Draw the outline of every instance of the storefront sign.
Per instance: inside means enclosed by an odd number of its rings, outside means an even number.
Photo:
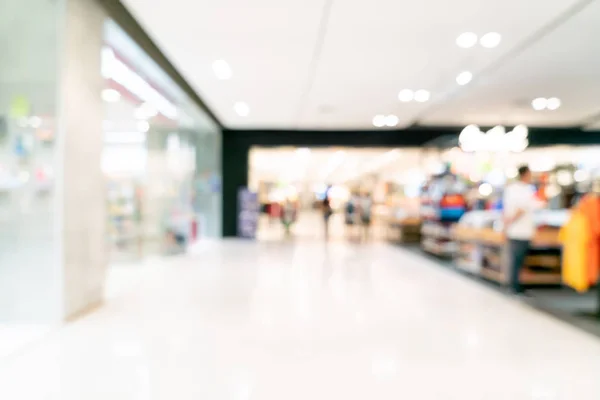
[[[238,192],[238,236],[244,238],[255,239],[257,228],[260,209],[257,193],[252,192],[245,188],[241,188]]]

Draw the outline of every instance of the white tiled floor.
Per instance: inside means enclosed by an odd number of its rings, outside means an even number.
[[[126,274],[127,284],[119,286],[103,309],[51,335],[16,358],[0,361],[0,399],[30,400],[186,400],[283,400],[333,399],[498,400],[542,399],[597,400],[600,396],[600,341],[404,250],[380,244],[361,246],[334,242],[264,243],[228,241],[201,249],[194,254],[163,261]]]

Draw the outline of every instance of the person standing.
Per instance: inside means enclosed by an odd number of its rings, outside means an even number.
[[[536,228],[534,217],[534,212],[538,207],[538,201],[535,196],[535,192],[532,183],[532,175],[528,166],[521,166],[518,170],[518,181],[508,185],[505,191],[503,200],[504,210],[504,228],[507,241],[507,252],[510,265],[509,285],[512,292],[516,294],[523,294],[524,290],[520,283],[519,276],[530,246],[530,243],[535,234]]]
[[[360,220],[362,233],[362,237],[363,241],[368,241],[370,237],[370,230],[372,211],[372,207],[373,203],[370,193],[364,192],[360,199]]]
[[[328,240],[329,236],[329,220],[333,213],[333,211],[329,197],[331,186],[328,186],[323,199],[321,207],[322,207],[322,210],[324,222],[324,227],[325,239]]]

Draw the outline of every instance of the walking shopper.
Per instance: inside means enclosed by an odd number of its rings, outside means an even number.
[[[332,216],[333,212],[329,197],[329,193],[331,186],[328,186],[327,190],[326,190],[324,198],[322,202],[322,208],[324,223],[324,227],[325,239],[328,240],[329,236],[329,225],[330,217]]]
[[[370,231],[372,208],[372,199],[370,194],[365,192],[360,199],[360,219],[362,234],[362,238],[364,241],[368,241],[370,237]]]
[[[504,228],[507,240],[508,251],[510,264],[510,278],[509,282],[511,291],[516,294],[520,294],[525,293],[520,283],[519,276],[530,246],[530,243],[535,233],[536,229],[534,218],[534,212],[538,205],[532,185],[532,175],[530,169],[526,166],[521,166],[518,171],[518,181],[511,184],[506,188],[503,201],[504,207]]]

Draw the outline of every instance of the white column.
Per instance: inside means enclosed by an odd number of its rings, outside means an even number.
[[[65,0],[65,12],[62,35],[61,66],[59,80],[59,136],[57,154],[57,206],[55,231],[59,239],[59,263],[62,275],[62,318],[67,319],[73,317],[99,305],[102,300],[108,257],[108,248],[106,240],[107,209],[106,196],[107,191],[104,177],[101,171],[101,156],[103,148],[103,132],[104,106],[100,96],[104,83],[101,73],[101,51],[103,43],[103,27],[106,15],[96,0]]]

